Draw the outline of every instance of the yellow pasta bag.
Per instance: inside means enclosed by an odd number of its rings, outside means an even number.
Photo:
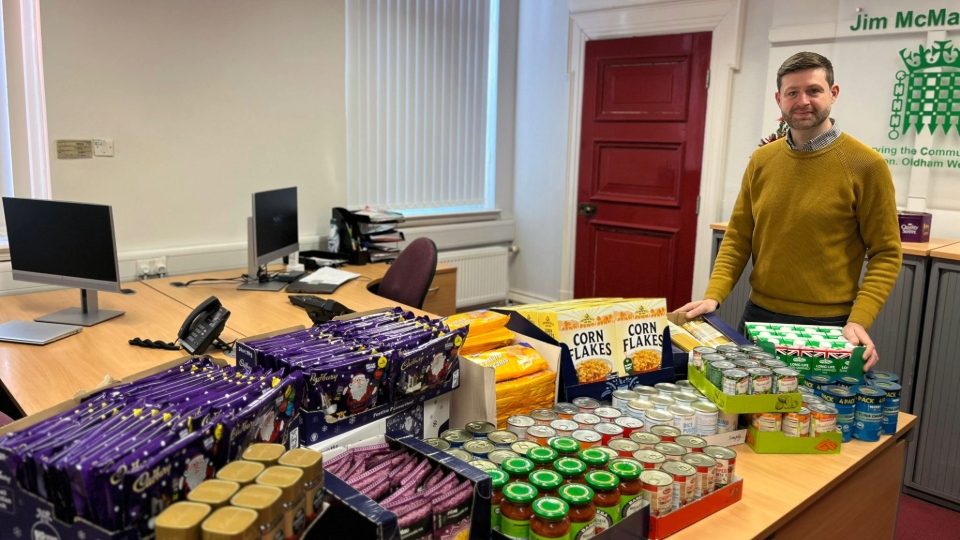
[[[505,328],[500,328],[489,332],[477,335],[469,335],[461,348],[459,353],[461,356],[478,354],[511,344],[514,341],[515,333]]]
[[[495,382],[501,382],[548,369],[548,365],[545,359],[532,347],[523,343],[519,343],[477,354],[461,356],[484,367],[491,367],[495,369]]]
[[[555,388],[556,374],[548,370],[544,370],[539,372],[502,382],[497,383],[495,389],[497,401],[497,424],[499,429],[505,429],[507,418],[514,415],[527,415],[534,408],[549,408],[553,406],[555,401]]]
[[[478,311],[456,314],[445,318],[444,322],[452,331],[465,326],[469,325],[468,337],[486,333],[504,327],[509,320],[509,316],[488,310],[478,310]]]

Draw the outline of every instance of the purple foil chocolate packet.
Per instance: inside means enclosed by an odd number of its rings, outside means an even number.
[[[405,455],[405,452],[402,450],[398,450],[391,452],[377,455],[372,457],[366,461],[366,467],[369,469],[400,456]]]
[[[411,494],[403,497],[396,498],[392,495],[383,501],[379,503],[382,507],[395,513],[402,508],[420,504],[429,503],[429,499],[425,498],[420,494]]]
[[[369,479],[377,477],[390,475],[395,470],[392,465],[392,463],[383,463],[371,469],[366,469],[363,467],[353,471],[351,475],[344,478],[344,481],[353,486],[358,485],[362,483],[366,483]]]
[[[431,503],[425,501],[416,505],[407,506],[401,509],[397,509],[399,534],[401,540],[421,540],[433,538],[433,511]]]
[[[226,455],[218,455],[217,464],[218,468],[239,457],[248,446],[255,443],[272,443],[285,444],[289,435],[289,424],[299,413],[299,397],[304,389],[302,373],[294,372],[281,380],[275,379],[276,385],[264,391],[262,395],[245,407],[235,412],[231,421],[225,419],[223,424],[225,428],[224,439],[229,442]]]
[[[438,467],[426,479],[422,487],[422,491],[427,491],[434,486],[439,483],[444,479],[445,474],[442,468]]]
[[[431,499],[433,522],[433,540],[451,540],[461,537],[470,530],[470,521],[473,498],[473,487],[471,483],[465,480],[450,492],[444,494]]]
[[[391,488],[391,482],[384,478],[369,484],[363,488],[358,490],[369,498],[375,501],[381,500],[385,496],[388,494]]]
[[[411,485],[415,488],[423,484],[423,483],[431,471],[432,465],[429,460],[424,460],[412,471],[408,477],[401,479],[401,486]]]
[[[414,459],[403,464],[400,468],[396,469],[396,473],[391,476],[391,483],[394,488],[400,485],[401,481],[411,475],[415,469],[419,466],[420,462],[418,459],[414,458]]]

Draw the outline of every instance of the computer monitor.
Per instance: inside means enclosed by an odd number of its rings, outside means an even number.
[[[39,322],[92,326],[123,314],[123,311],[99,310],[97,291],[120,292],[118,262],[111,206],[105,205],[32,199],[3,197],[3,205],[7,229],[13,279],[81,289],[81,307],[67,309],[34,319]]]
[[[254,290],[277,291],[282,290],[288,283],[274,280],[260,280],[260,267],[282,257],[299,251],[299,239],[297,205],[297,187],[280,189],[255,193],[252,197],[252,217],[248,219],[248,273],[249,281],[239,286],[238,290]]]

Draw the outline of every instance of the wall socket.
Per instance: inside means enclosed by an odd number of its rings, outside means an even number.
[[[155,277],[164,277],[167,273],[167,265],[165,256],[155,258],[136,260],[136,268],[137,276],[141,279],[145,279]]]

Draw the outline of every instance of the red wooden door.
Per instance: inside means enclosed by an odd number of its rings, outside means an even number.
[[[697,209],[701,171],[711,33],[703,33],[593,41],[587,41],[584,70],[584,94],[580,157],[575,283],[575,296],[665,297],[671,310],[690,300],[696,235]]]

